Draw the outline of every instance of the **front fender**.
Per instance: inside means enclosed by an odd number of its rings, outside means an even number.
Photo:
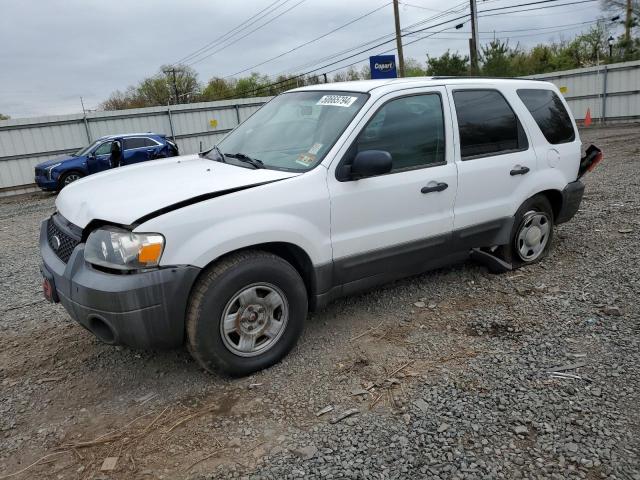
[[[187,238],[183,238],[179,232],[169,232],[165,234],[166,246],[161,261],[161,265],[175,265],[188,264],[202,268],[224,255],[233,251],[265,243],[276,242],[290,243],[305,251],[314,265],[326,263],[331,257],[331,246],[328,232],[324,232],[316,225],[301,217],[284,213],[261,213],[237,218],[230,218],[212,225]],[[143,224],[139,230],[145,229]]]

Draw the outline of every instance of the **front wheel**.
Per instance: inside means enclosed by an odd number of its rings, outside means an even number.
[[[512,230],[510,244],[500,248],[501,257],[512,264],[514,268],[537,263],[547,256],[552,244],[554,222],[553,211],[548,199],[543,195],[536,195],[523,203],[516,213]]]
[[[304,282],[294,267],[278,256],[263,251],[249,251],[232,254],[205,270],[194,287],[188,307],[186,321],[187,338],[189,351],[202,367],[211,372],[219,371],[232,376],[242,376],[275,364],[291,350],[302,332],[307,312],[307,295]]]
[[[71,183],[80,179],[84,177],[83,173],[72,171],[62,175],[59,180],[58,185],[58,190],[62,190],[65,187]]]

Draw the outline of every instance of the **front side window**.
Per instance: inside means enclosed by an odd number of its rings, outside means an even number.
[[[144,138],[143,141],[144,141],[143,146],[148,147],[154,147],[158,146],[158,143],[153,140],[149,138]]]
[[[381,107],[360,134],[349,155],[353,157],[359,152],[370,150],[381,150],[389,152],[392,157],[392,172],[445,163],[445,135],[442,102],[439,94],[426,94],[403,97],[390,101]]]
[[[72,156],[82,156],[87,154],[97,147],[102,141],[103,140],[97,140],[95,141],[89,145],[84,147],[72,154]]]
[[[279,95],[260,109],[221,141],[218,145],[220,151],[231,156],[224,159],[229,163],[246,166],[233,157],[241,154],[261,161],[265,168],[293,171],[306,171],[319,164],[367,100],[368,94],[352,92],[330,91],[300,91]],[[204,155],[208,158],[217,159],[217,153],[213,150]]]
[[[462,160],[496,155],[528,149],[528,144],[525,133],[516,115],[504,97],[497,90],[477,90],[456,90],[453,94],[459,129],[461,156]]]
[[[557,144],[573,142],[575,139],[575,133],[571,119],[560,98],[552,90],[536,89],[518,89],[517,94],[530,112],[547,141],[552,144]]]
[[[101,155],[106,155],[111,153],[111,148],[112,142],[108,141],[110,142],[106,142],[101,145],[95,150],[94,154],[98,156]]]

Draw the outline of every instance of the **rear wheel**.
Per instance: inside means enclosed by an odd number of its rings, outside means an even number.
[[[58,189],[60,190],[71,183],[85,176],[81,172],[72,171],[66,173],[61,176],[58,183],[59,187]]]
[[[511,235],[510,244],[499,249],[500,256],[516,268],[526,265],[537,263],[546,257],[551,247],[554,226],[553,211],[548,199],[543,195],[537,195],[525,201],[516,213]]]
[[[208,371],[218,371],[234,376],[242,376],[275,364],[291,350],[302,332],[307,312],[307,294],[303,280],[293,266],[278,256],[263,251],[249,251],[233,254],[210,267],[202,275],[194,288],[188,308],[186,322],[188,346],[193,357]]]

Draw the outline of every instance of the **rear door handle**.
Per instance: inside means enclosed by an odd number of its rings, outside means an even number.
[[[522,175],[523,175],[529,172],[530,170],[528,167],[524,166],[525,167],[516,168],[511,170],[510,173],[511,176]]]
[[[425,194],[433,192],[440,192],[448,188],[448,184],[443,182],[440,182],[435,185],[430,187],[426,186],[421,188],[421,193]]]

